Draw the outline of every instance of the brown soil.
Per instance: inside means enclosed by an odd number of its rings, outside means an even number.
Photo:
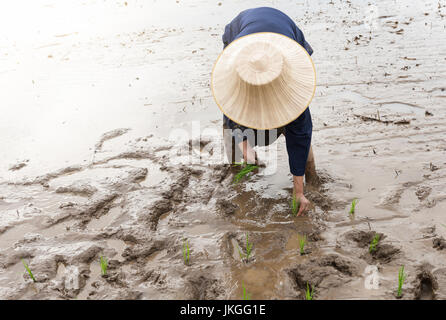
[[[311,108],[314,129],[312,143],[320,185],[306,188],[305,193],[313,207],[303,217],[293,217],[290,208],[292,180],[283,136],[269,150],[277,148],[277,169],[272,162],[234,186],[234,169],[216,156],[222,154],[221,115],[209,89],[209,71],[222,48],[221,35],[225,24],[243,7],[250,7],[249,1],[226,1],[223,6],[191,0],[189,4],[163,1],[124,10],[116,4],[106,4],[113,17],[123,22],[122,32],[97,30],[98,25],[76,25],[80,30],[55,39],[53,33],[35,39],[30,52],[28,44],[0,39],[0,47],[9,54],[2,57],[0,102],[11,107],[3,109],[0,170],[0,299],[241,299],[243,285],[254,299],[304,299],[307,282],[314,288],[314,299],[395,299],[399,267],[404,266],[407,275],[401,299],[446,299],[446,281],[444,213],[446,209],[445,85],[444,26],[446,2],[425,1],[409,6],[403,1],[384,0],[375,5],[363,1],[307,3],[281,2],[281,7],[299,24],[315,51],[313,55],[319,84]],[[194,123],[199,120],[201,139],[190,136],[169,137],[177,129],[194,130]],[[190,263],[183,261],[183,245],[187,239],[190,250]],[[101,275],[100,256],[108,260],[107,275]],[[186,150],[193,160],[182,164],[179,150]],[[377,233],[381,237],[375,251],[370,252],[369,245]],[[22,259],[29,265],[37,281],[33,282],[23,267]],[[246,260],[246,233],[252,246],[251,256]],[[358,199],[355,214],[348,214],[352,199]],[[299,240],[307,236],[304,254],[300,255]],[[29,65],[35,66],[34,74],[24,77]],[[87,3],[80,10],[96,10]]]

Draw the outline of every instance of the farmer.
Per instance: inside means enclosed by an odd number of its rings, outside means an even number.
[[[243,11],[226,26],[223,36],[224,49],[216,61],[212,74],[211,86],[215,101],[224,114],[223,119],[223,127],[226,153],[230,162],[234,163],[238,156],[243,156],[243,160],[248,163],[261,165],[253,148],[255,146],[266,146],[274,142],[281,134],[285,135],[290,171],[293,176],[294,193],[300,204],[299,215],[308,210],[310,203],[303,193],[303,177],[305,173],[307,183],[315,183],[317,179],[311,147],[312,121],[308,106],[314,94],[316,84],[314,66],[310,56],[313,51],[311,47],[305,40],[303,33],[287,15],[277,9],[266,7],[260,7]]]

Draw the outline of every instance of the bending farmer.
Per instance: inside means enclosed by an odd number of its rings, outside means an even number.
[[[285,135],[290,171],[293,176],[294,192],[301,205],[298,216],[308,209],[310,204],[303,192],[303,178],[305,174],[307,183],[315,183],[317,179],[311,147],[312,127],[311,115],[308,106],[314,95],[316,83],[314,66],[310,56],[313,51],[311,47],[305,40],[303,33],[287,15],[277,9],[266,7],[244,10],[226,26],[223,37],[224,49],[216,61],[212,74],[211,88],[216,102],[224,114],[223,123],[226,155],[232,163],[242,156],[245,162],[260,164],[253,146],[265,146],[274,142],[281,134]]]

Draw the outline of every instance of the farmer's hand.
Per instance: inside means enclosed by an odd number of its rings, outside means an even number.
[[[299,216],[306,212],[310,207],[310,201],[305,197],[303,193],[296,193],[296,201],[301,204],[300,205],[299,210],[297,216]]]
[[[247,150],[246,156],[244,155],[244,161],[250,164],[254,164],[261,168],[265,168],[266,166],[266,164],[257,157],[257,154],[252,148]]]
[[[310,201],[304,196],[303,191],[303,176],[293,176],[293,178],[294,192],[296,197],[296,201],[300,202],[300,205],[299,210],[297,216],[300,216],[310,208]]]

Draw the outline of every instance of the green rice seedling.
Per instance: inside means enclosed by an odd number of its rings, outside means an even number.
[[[293,195],[293,197],[291,205],[292,213],[294,217],[298,214],[300,207],[300,198],[299,200],[298,198],[296,202],[296,196],[294,192]]]
[[[244,286],[242,281],[242,300],[250,300],[251,298],[251,294],[247,292],[246,288]]]
[[[305,253],[304,248],[307,243],[307,237],[305,234],[304,236],[300,236],[299,239],[300,254],[303,255]]]
[[[108,275],[107,274],[108,263],[106,259],[102,255],[100,258],[101,274],[104,276]]]
[[[32,282],[36,282],[36,280],[34,276],[27,263],[22,259],[22,262],[31,279],[34,281]]]
[[[357,203],[357,199],[356,198],[354,199],[353,200],[351,204],[351,207],[349,213],[349,214],[353,215],[355,212],[355,208]]]
[[[184,240],[183,243],[183,259],[185,264],[187,265],[189,264],[189,260],[190,254],[188,240]]]
[[[401,266],[400,270],[399,268],[398,279],[398,286],[397,297],[401,297],[402,293],[402,287],[407,276],[404,272],[404,266]]]
[[[250,259],[249,258],[252,252],[252,248],[253,244],[248,242],[250,241],[249,240],[248,233],[246,233],[246,246],[245,251],[246,249],[246,254],[242,253],[242,252],[238,246],[237,244],[237,249],[239,253],[241,260],[245,259],[246,261]]]
[[[254,244],[250,243],[252,244],[249,243],[248,233],[246,233],[246,260],[248,260],[251,254],[252,246]]]
[[[371,253],[376,251],[376,246],[378,245],[380,238],[381,237],[377,234],[376,234],[373,239],[369,247],[369,252]]]
[[[236,163],[237,165],[244,166],[241,170],[241,171],[236,174],[233,180],[233,184],[237,184],[239,182],[249,173],[254,170],[258,168],[259,166],[251,164],[246,164],[242,162],[243,163]]]
[[[306,296],[306,300],[313,300],[314,288],[314,286],[310,286],[312,287],[311,292],[310,291],[308,282],[307,281]]]

